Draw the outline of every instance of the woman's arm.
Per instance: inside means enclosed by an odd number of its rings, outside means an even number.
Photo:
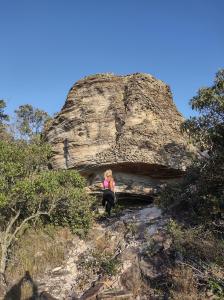
[[[111,189],[114,193],[115,190],[115,181],[113,180],[112,182]]]

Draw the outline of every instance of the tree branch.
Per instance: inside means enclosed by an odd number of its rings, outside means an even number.
[[[12,227],[18,218],[19,218],[20,214],[20,209],[16,214],[11,220],[9,224],[6,229],[5,234],[5,238],[7,238],[7,236],[10,232]]]
[[[50,210],[47,212],[43,212],[39,211],[23,220],[22,222],[15,230],[11,235],[8,241],[9,245],[11,244],[13,240],[16,236],[21,230],[24,226],[29,221],[36,218],[41,215],[49,215],[51,211]]]

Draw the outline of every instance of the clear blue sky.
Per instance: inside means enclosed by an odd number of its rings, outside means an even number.
[[[189,99],[195,94],[199,87],[212,84],[215,73],[224,66],[224,0],[218,0],[73,0],[0,0],[0,98],[6,99],[8,103],[8,112],[11,113],[20,105],[28,103],[52,113],[59,111],[65,100],[68,90],[79,79],[87,75],[103,72],[112,72],[116,74],[127,74],[135,72],[142,72],[149,73],[169,84],[172,90],[175,103],[186,118],[192,113],[188,104]]]

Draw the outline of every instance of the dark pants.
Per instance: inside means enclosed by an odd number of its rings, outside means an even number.
[[[111,208],[114,207],[115,203],[115,201],[114,192],[108,189],[105,189],[103,192],[103,196],[102,205],[105,206],[105,209],[108,214],[109,216],[111,212]]]

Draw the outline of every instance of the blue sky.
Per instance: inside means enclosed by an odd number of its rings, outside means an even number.
[[[6,99],[8,106],[8,112],[12,113],[19,105],[30,103],[51,113],[58,112],[64,103],[68,90],[76,81],[84,76],[96,73],[109,72],[122,75],[138,72],[149,73],[169,84],[173,93],[175,103],[184,116],[188,117],[192,112],[188,104],[190,98],[195,95],[199,87],[211,85],[216,72],[224,66],[224,20],[223,16],[224,0],[95,0],[0,0],[0,98]]]

